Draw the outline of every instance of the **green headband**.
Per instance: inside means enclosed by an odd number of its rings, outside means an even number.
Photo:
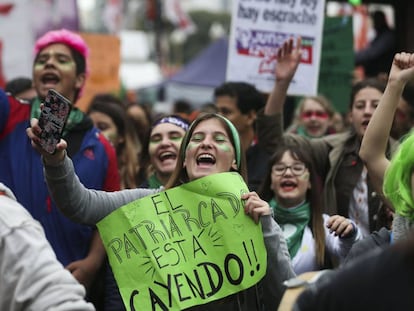
[[[235,151],[236,161],[236,162],[238,169],[240,169],[241,163],[241,148],[239,135],[237,130],[230,120],[219,114],[211,114],[225,122],[229,128],[231,132],[233,138]],[[188,144],[190,137],[190,133],[192,132],[192,128],[195,126],[195,122],[194,122],[190,125],[189,129],[186,133],[184,140],[185,144],[184,148],[182,148],[182,154],[183,160],[185,157],[185,151],[188,145]]]
[[[219,114],[216,114],[218,117],[225,121],[229,128],[233,137],[235,151],[236,157],[236,162],[238,169],[240,169],[241,163],[241,151],[240,140],[238,132],[236,128],[230,120]]]

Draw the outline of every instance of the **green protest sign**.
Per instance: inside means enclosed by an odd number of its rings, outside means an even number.
[[[219,299],[248,288],[257,283],[265,274],[267,256],[261,226],[254,223],[252,219],[244,213],[244,205],[239,196],[249,190],[239,173],[227,172],[204,177],[178,187],[139,199],[116,210],[97,224],[125,305],[128,310],[180,310]]]

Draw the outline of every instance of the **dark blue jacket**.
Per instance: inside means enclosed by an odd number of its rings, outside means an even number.
[[[71,262],[84,258],[88,254],[92,235],[94,228],[72,222],[59,211],[51,200],[48,191],[43,175],[43,167],[39,153],[32,147],[29,139],[26,134],[26,130],[29,126],[31,105],[7,95],[0,89],[0,181],[9,186],[15,194],[18,201],[42,224],[47,238],[55,252],[59,261],[65,266]],[[99,189],[110,191],[119,190],[120,183],[115,151],[113,147],[93,125],[90,119],[85,116],[84,120],[71,130],[65,138],[69,145],[68,153],[73,160],[76,172],[83,184],[88,188]]]

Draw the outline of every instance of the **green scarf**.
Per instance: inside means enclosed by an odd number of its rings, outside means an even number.
[[[274,218],[281,228],[286,239],[286,240],[291,258],[294,258],[301,245],[304,230],[308,224],[311,218],[311,214],[308,202],[305,202],[299,206],[294,208],[285,208],[278,206],[277,202],[273,198],[269,203],[273,210],[274,214]]]
[[[148,182],[148,184],[150,189],[157,189],[161,187],[162,185],[160,181],[158,179],[155,174],[153,174],[149,177]]]
[[[75,126],[82,122],[85,116],[83,112],[77,108],[76,107],[72,107],[62,135],[62,136],[66,136],[66,134],[72,130]],[[31,108],[31,118],[35,118],[38,119],[40,115],[40,106],[41,102],[39,98],[38,97],[33,100]]]
[[[309,138],[312,138],[307,132],[303,126],[298,126],[296,130],[296,133],[301,136]]]

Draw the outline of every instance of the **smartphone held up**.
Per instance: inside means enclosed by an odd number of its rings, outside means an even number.
[[[71,104],[69,100],[55,90],[50,89],[47,94],[44,101],[42,110],[39,119],[39,125],[42,130],[40,137],[40,143],[43,149],[49,153],[52,154],[56,151],[56,146],[61,139],[62,133],[69,115],[71,108]]]

